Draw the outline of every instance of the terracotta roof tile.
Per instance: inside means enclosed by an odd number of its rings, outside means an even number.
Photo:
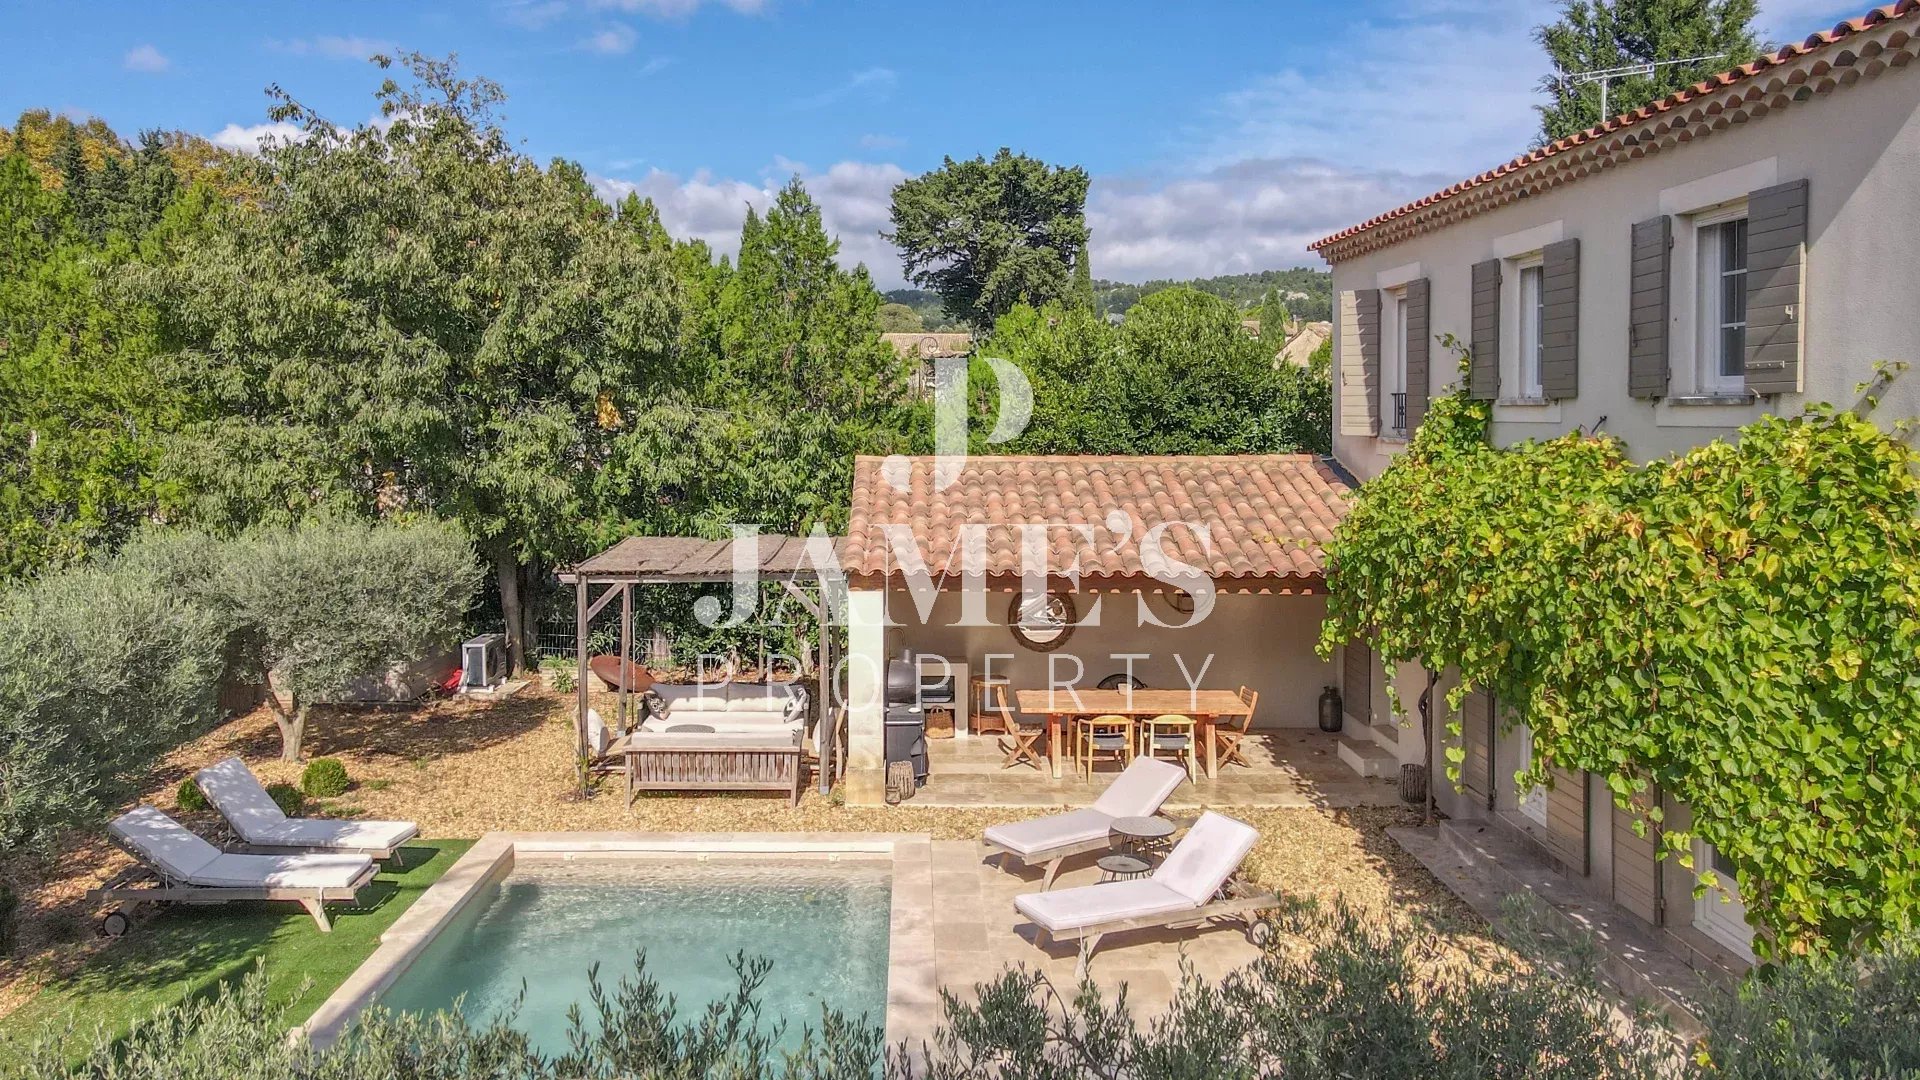
[[[1658,101],[1614,117],[1599,125],[1527,152],[1495,168],[1319,240],[1309,247],[1317,252],[1382,225],[1455,198],[1504,177],[1682,107],[1702,97],[1725,90],[1769,70],[1791,62],[1874,27],[1920,13],[1920,0],[1898,0],[1781,48],[1754,61],[1720,73]]]
[[[1350,486],[1325,459],[1302,455],[1110,457],[1093,456],[967,458],[951,485],[940,491],[933,486],[937,457],[907,458],[905,484],[890,483],[880,457],[857,458],[843,565],[852,574],[882,574],[899,568],[882,526],[907,525],[931,574],[960,573],[956,544],[965,525],[984,525],[985,571],[992,576],[1021,573],[1021,525],[1049,523],[1061,526],[1048,530],[1049,569],[1057,573],[1075,564],[1089,576],[1131,576],[1161,569],[1143,557],[1141,540],[1157,525],[1164,554],[1221,578],[1320,578],[1324,567],[1322,547],[1346,512]],[[1193,525],[1210,529],[1211,551],[1204,550]],[[1092,525],[1092,543],[1084,533],[1067,525]]]

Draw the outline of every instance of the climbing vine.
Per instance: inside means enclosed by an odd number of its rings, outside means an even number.
[[[1447,701],[1454,737],[1466,692],[1483,688],[1531,726],[1536,758],[1520,784],[1545,783],[1550,766],[1598,773],[1621,804],[1654,784],[1691,810],[1690,823],[1665,822],[1662,854],[1698,872],[1703,890],[1719,885],[1708,868],[1692,866],[1691,838],[1704,838],[1734,866],[1762,957],[1859,946],[1914,926],[1920,903],[1920,497],[1913,452],[1858,415],[1819,406],[1798,417],[1766,417],[1740,430],[1739,437],[1638,466],[1618,439],[1581,433],[1496,450],[1487,444],[1488,406],[1459,394],[1436,400],[1407,451],[1361,490],[1336,539],[1322,652],[1362,635],[1383,658],[1459,673]],[[1661,821],[1657,806],[1636,827]]]

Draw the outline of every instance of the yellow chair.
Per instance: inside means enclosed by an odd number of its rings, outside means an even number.
[[[1161,714],[1145,721],[1141,742],[1141,751],[1145,756],[1158,759],[1163,755],[1183,765],[1190,779],[1194,777],[1196,770],[1196,721],[1191,717],[1179,714]]]
[[[1114,713],[1090,718],[1080,718],[1075,721],[1074,748],[1084,775],[1090,778],[1096,759],[1103,757],[1128,765],[1134,758],[1134,723],[1131,718]]]

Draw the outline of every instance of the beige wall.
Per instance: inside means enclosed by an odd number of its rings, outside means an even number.
[[[1067,643],[1053,654],[1032,652],[1016,643],[1004,624],[1012,594],[993,591],[987,601],[990,626],[959,626],[962,597],[953,591],[939,594],[927,625],[922,625],[908,593],[897,589],[887,592],[888,614],[901,625],[887,628],[886,654],[897,658],[905,649],[966,662],[972,676],[982,675],[988,654],[994,654],[992,675],[1018,688],[1046,686],[1051,669],[1062,683],[1072,678],[1075,657],[1084,665],[1083,686],[1127,668],[1115,654],[1150,654],[1133,662],[1134,676],[1157,688],[1180,688],[1196,677],[1202,689],[1231,689],[1244,685],[1261,693],[1254,724],[1258,727],[1308,727],[1317,724],[1317,701],[1324,686],[1338,683],[1338,668],[1314,652],[1326,608],[1320,596],[1221,594],[1209,616],[1196,627],[1165,628],[1139,623],[1136,593],[1100,593],[1100,624],[1077,626]],[[1167,607],[1163,594],[1148,594],[1144,600],[1164,623],[1185,618]],[[1078,595],[1078,611],[1084,619],[1093,594]]]
[[[1504,253],[1500,245],[1572,236],[1581,240],[1579,395],[1551,407],[1496,407],[1493,439],[1501,445],[1595,425],[1624,439],[1636,460],[1658,457],[1724,437],[1767,410],[1796,415],[1810,401],[1852,406],[1875,361],[1920,359],[1920,65],[1908,65],[1689,143],[1602,172],[1394,246],[1334,265],[1335,292],[1378,287],[1382,280],[1421,276],[1432,279],[1432,332],[1470,339],[1470,267]],[[1804,178],[1809,181],[1809,235],[1804,333],[1804,394],[1785,395],[1750,406],[1684,406],[1633,399],[1626,392],[1630,226],[1665,212],[1683,214],[1745,191]],[[1364,480],[1381,471],[1401,443],[1337,433],[1334,456]],[[1683,267],[1692,261],[1680,228],[1675,229],[1672,367],[1692,364],[1693,346],[1678,332],[1692,320],[1681,308]],[[1920,370],[1897,381],[1875,416],[1883,424],[1920,414]],[[1459,380],[1455,362],[1435,345],[1430,389],[1437,396]],[[1512,391],[1503,373],[1502,395]]]

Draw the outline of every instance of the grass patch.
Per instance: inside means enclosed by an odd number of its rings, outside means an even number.
[[[397,873],[382,872],[361,895],[361,906],[328,905],[335,929],[324,935],[302,908],[292,903],[235,903],[213,906],[179,905],[139,921],[127,937],[99,951],[75,972],[49,980],[34,997],[0,1021],[0,1076],[23,1067],[27,1051],[47,1027],[73,1021],[79,1033],[98,1026],[118,1036],[159,1008],[234,982],[262,961],[273,1001],[290,1003],[290,1023],[304,1022],[377,946],[381,934],[473,844],[473,840],[415,840],[405,847],[406,868]]]

